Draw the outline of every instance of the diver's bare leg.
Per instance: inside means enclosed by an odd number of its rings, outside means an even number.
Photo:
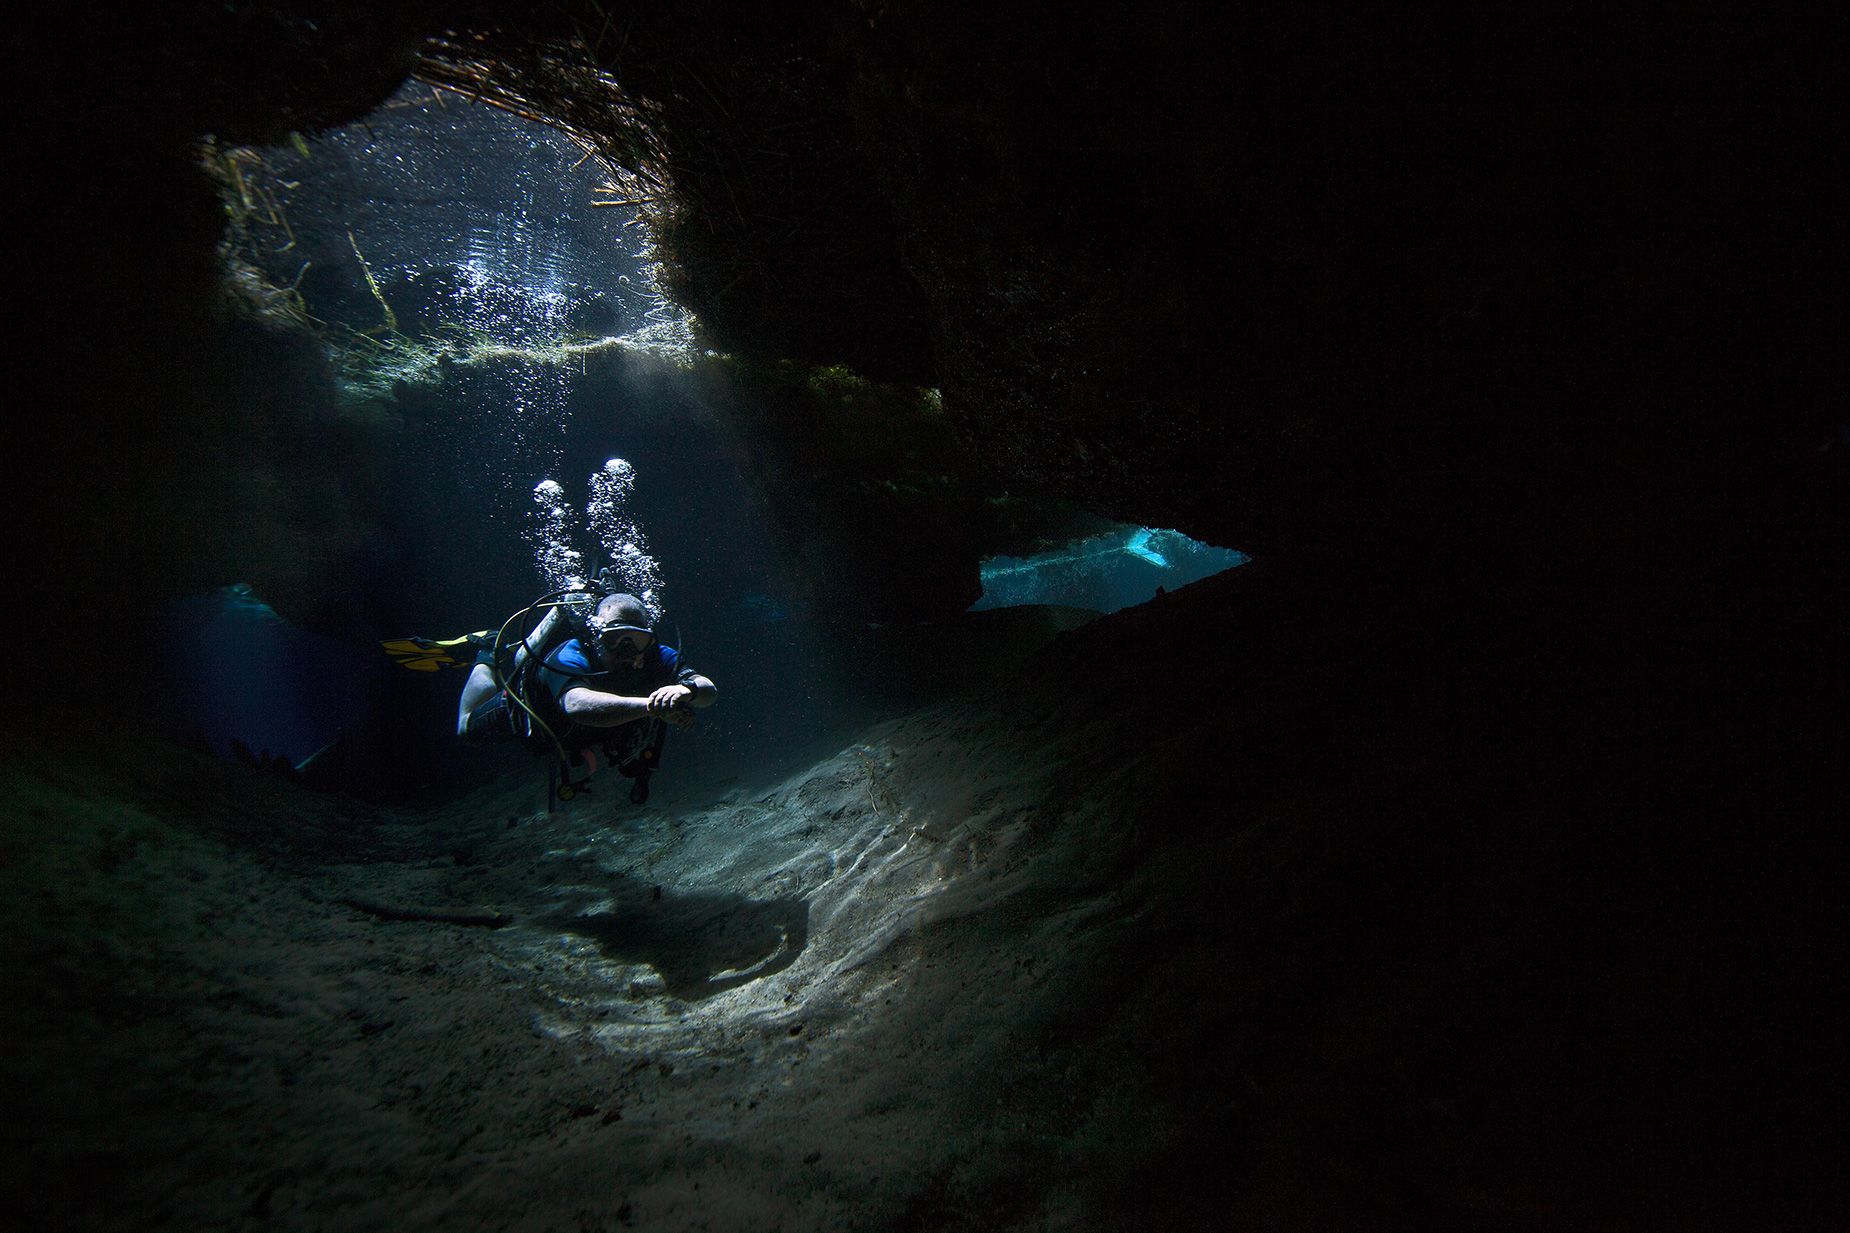
[[[494,674],[487,664],[473,665],[459,700],[457,724],[457,735],[465,736],[468,719],[473,710],[489,699],[496,691]]]
[[[488,665],[479,663],[473,666],[459,700],[457,724],[458,736],[466,735],[467,719],[474,709],[489,699],[497,689],[494,674]],[[551,609],[536,628],[516,650],[514,664],[516,670],[528,659],[527,644],[542,648],[560,617],[560,608]]]

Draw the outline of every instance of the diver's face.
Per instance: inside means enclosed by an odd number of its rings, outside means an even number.
[[[644,654],[653,643],[652,635],[634,630],[612,630],[601,633],[598,638],[600,651],[607,663],[635,668],[640,666]]]

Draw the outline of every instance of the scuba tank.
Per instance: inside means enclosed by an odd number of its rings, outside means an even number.
[[[491,660],[496,685],[526,721],[515,728],[523,743],[536,752],[554,752],[569,784],[571,760],[548,719],[535,709],[537,674],[550,656],[569,640],[590,638],[590,621],[600,600],[607,594],[607,569],[594,580],[545,594],[511,616],[502,624],[494,639]],[[516,636],[510,635],[536,612],[543,614],[533,626]]]

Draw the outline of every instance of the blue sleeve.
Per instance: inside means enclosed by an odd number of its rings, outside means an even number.
[[[580,643],[574,639],[561,646],[544,661],[538,673],[538,679],[551,697],[557,700],[568,690],[574,686],[587,683],[582,678],[592,672],[592,666]]]
[[[663,680],[668,683],[686,683],[688,677],[694,675],[693,671],[684,665],[677,649],[658,643]]]

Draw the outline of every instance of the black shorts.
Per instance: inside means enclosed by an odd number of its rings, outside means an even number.
[[[476,707],[470,713],[464,727],[464,736],[468,741],[480,741],[503,736],[516,736],[511,707],[505,691],[499,691],[489,699]]]

